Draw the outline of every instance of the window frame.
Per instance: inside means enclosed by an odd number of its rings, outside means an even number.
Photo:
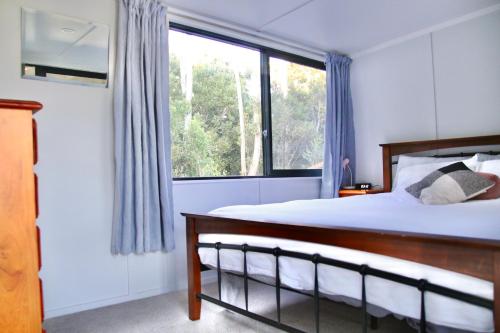
[[[197,180],[220,179],[272,178],[281,177],[318,177],[322,175],[322,169],[274,169],[272,155],[272,124],[270,62],[270,58],[275,58],[314,68],[321,70],[326,70],[325,62],[323,62],[265,46],[236,38],[217,33],[170,21],[169,24],[169,29],[175,31],[230,44],[240,47],[246,48],[260,52],[261,99],[262,137],[263,176],[239,176],[241,175],[227,176],[191,177],[173,177],[173,180]]]

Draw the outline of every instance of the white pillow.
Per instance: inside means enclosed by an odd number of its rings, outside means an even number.
[[[492,160],[480,162],[477,163],[477,172],[489,173],[494,174],[500,177],[500,159],[498,160]]]
[[[436,170],[456,162],[447,160],[446,162],[420,164],[404,167],[399,171],[398,176],[394,183],[393,190],[404,189],[409,186],[420,181],[430,173]],[[462,161],[467,167],[474,171],[477,171],[477,163],[476,155],[472,157]]]
[[[500,155],[493,155],[481,153],[478,153],[477,155],[479,163],[480,162],[494,160],[500,160]]]
[[[393,183],[393,188],[395,188],[398,183],[398,176],[400,172],[403,168],[409,167],[417,165],[432,164],[448,162],[456,162],[465,160],[470,158],[468,157],[436,157],[420,157],[405,155],[400,155],[398,159],[396,174]]]

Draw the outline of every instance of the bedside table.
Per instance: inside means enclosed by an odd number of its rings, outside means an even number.
[[[353,190],[345,189],[340,189],[339,192],[339,197],[346,197],[360,195],[373,194],[382,193],[384,192],[383,188],[372,188],[374,189],[365,190],[361,190],[351,189]]]

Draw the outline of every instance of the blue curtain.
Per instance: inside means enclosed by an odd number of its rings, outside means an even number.
[[[168,74],[168,25],[165,6],[156,0],[119,0],[116,69],[114,88],[115,181],[114,211],[111,252],[115,254],[143,253],[161,250],[168,251],[174,249],[172,184],[171,171],[171,155]]]
[[[325,121],[324,152],[324,160],[320,198],[327,198],[338,197],[338,190],[346,178],[350,180],[350,175],[344,174],[344,169],[342,164],[344,159],[348,159],[350,168],[354,177],[355,171],[355,142],[352,101],[350,87],[350,65],[352,60],[348,57],[333,53],[329,53],[326,58],[327,98],[327,105]]]

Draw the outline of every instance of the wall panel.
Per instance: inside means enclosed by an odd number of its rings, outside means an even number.
[[[353,101],[356,138],[357,168],[357,180],[362,181],[370,181],[376,184],[382,184],[382,168],[381,151],[378,145],[382,143],[405,140],[431,139],[435,137],[435,122],[433,81],[430,36],[425,36],[355,59],[352,64],[351,83]]]
[[[436,102],[438,118],[438,133],[440,138],[480,135],[496,134],[500,133],[500,10],[491,14],[433,33],[433,37],[436,89],[437,97]]]

